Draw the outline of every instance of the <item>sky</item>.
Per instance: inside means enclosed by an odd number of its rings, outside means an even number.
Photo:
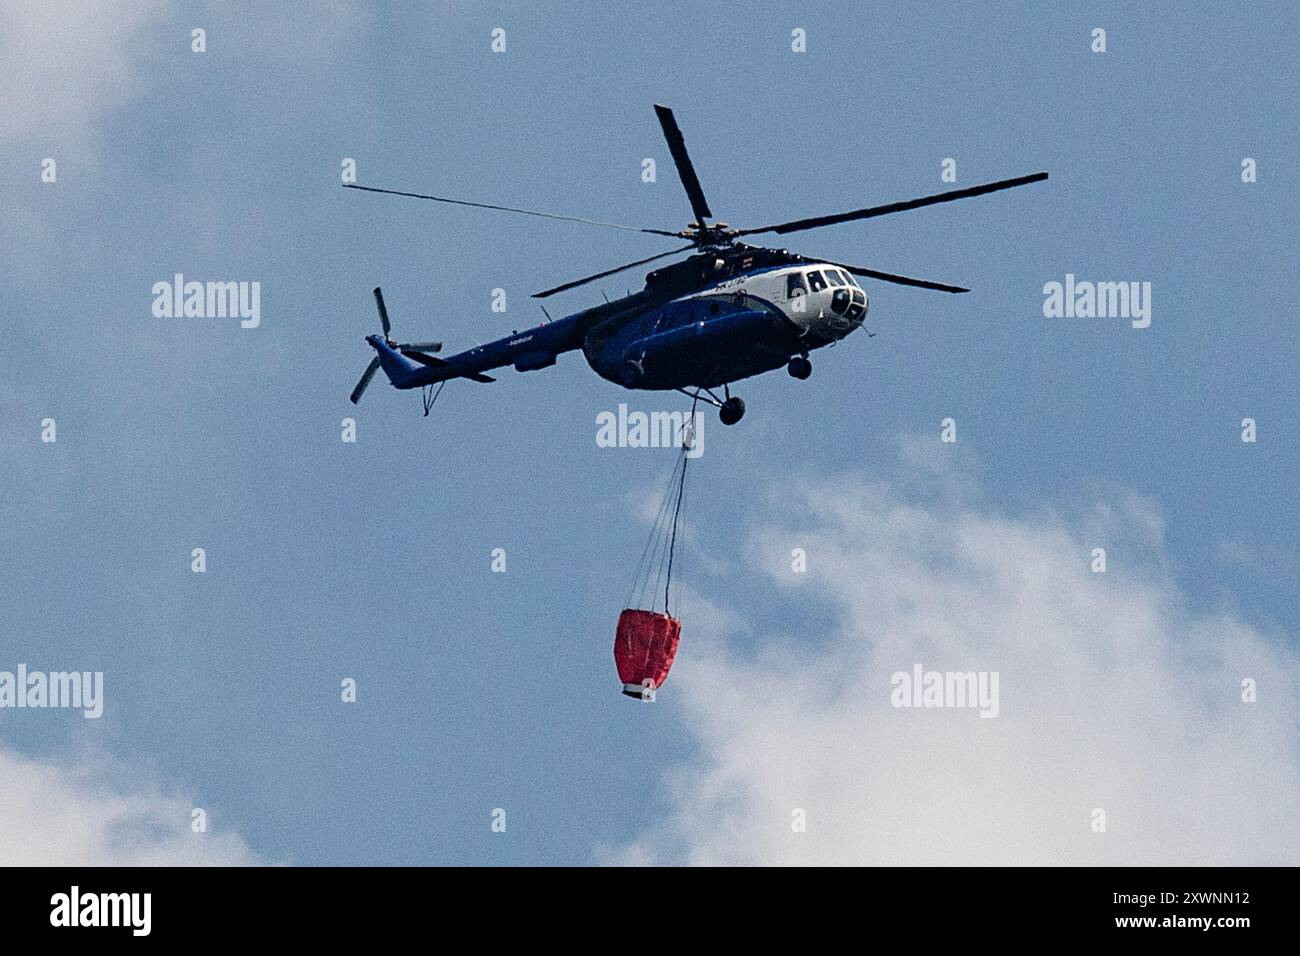
[[[1179,5],[729,4],[267,4],[236,12],[221,4],[93,1],[0,4],[0,168],[6,200],[0,363],[0,670],[102,671],[105,712],[0,709],[0,863],[588,864],[653,863],[1300,863],[1297,498],[1300,331],[1294,317],[1297,10],[1283,3],[1216,12]],[[548,370],[449,385],[431,414],[377,377],[359,407],[347,403],[378,326],[370,289],[382,285],[398,339],[439,338],[456,350],[544,320],[528,293],[669,248],[665,239],[340,189],[345,158],[361,183],[675,230],[691,219],[651,106],[673,106],[713,212],[738,226],[830,213],[1047,169],[1046,184],[779,239],[807,254],[971,287],[961,297],[867,281],[870,330],[815,354],[808,382],[777,372],[737,384],[749,413],[732,429],[707,416],[681,546],[683,645],[653,706],[620,696],[611,640],[673,451],[597,447],[597,415],[611,410],[685,410],[682,397],[628,392],[598,378],[574,352]],[[154,317],[152,286],[174,276],[261,283],[260,321]],[[999,714],[893,707],[891,674],[925,669],[999,674]],[[1151,282],[1151,322],[1045,316],[1043,287],[1070,275],[1084,282]],[[636,270],[549,300],[565,314],[639,287]]]

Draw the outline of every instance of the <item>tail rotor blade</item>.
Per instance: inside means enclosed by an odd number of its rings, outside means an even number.
[[[351,394],[350,399],[353,404],[357,404],[380,365],[379,357],[375,357],[369,364],[360,379],[357,385]]]
[[[379,314],[382,328],[385,338],[388,338],[390,334],[390,322],[380,287],[376,287],[373,291]]]

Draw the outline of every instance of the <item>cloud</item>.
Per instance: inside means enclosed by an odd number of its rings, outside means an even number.
[[[1160,508],[1132,493],[1011,517],[981,504],[973,482],[936,461],[927,465],[907,441],[904,473],[893,483],[854,474],[783,484],[752,531],[746,552],[792,607],[810,609],[808,631],[784,634],[721,603],[691,596],[678,664],[657,705],[678,707],[698,752],[666,774],[663,819],[626,845],[597,851],[603,862],[722,864],[900,864],[1207,865],[1300,863],[1300,764],[1295,731],[1300,714],[1295,655],[1281,635],[1266,635],[1228,614],[1196,610],[1171,577]],[[1000,714],[983,720],[975,710],[891,708],[891,675],[919,663],[929,670],[999,672]],[[1098,575],[1090,569],[1092,548],[1107,547],[1108,570]],[[1249,676],[1258,684],[1258,702],[1244,704],[1240,682]],[[807,549],[807,574],[791,572],[794,547]],[[1091,830],[1094,808],[1105,810],[1106,832]],[[807,832],[793,832],[794,810],[806,812]]]
[[[72,764],[37,761],[10,750],[0,750],[0,866],[111,866],[254,865],[262,862],[236,834],[216,832],[209,817],[209,833],[195,834],[189,828],[193,803],[179,795],[166,793],[154,783],[116,781],[125,771],[102,759],[83,759]]]
[[[51,148],[83,146],[105,113],[130,102],[144,88],[144,33],[168,13],[171,4],[157,0],[125,3],[114,0],[46,0],[0,5],[0,85],[6,92],[6,109],[0,112],[0,137],[12,143],[33,141]]]
[[[95,141],[114,111],[129,106],[166,81],[160,78],[178,51],[190,56],[191,29],[202,26],[207,32],[212,57],[293,65],[297,71],[310,64],[313,81],[324,57],[330,57],[368,28],[368,13],[353,1],[278,4],[270,9],[242,9],[235,13],[222,4],[178,6],[167,0],[42,0],[35,2],[0,4],[0,86],[6,93],[6,108],[0,112],[0,137],[11,144],[30,144],[49,151],[40,154],[61,156],[70,151],[93,153]],[[281,89],[298,84],[281,80]]]

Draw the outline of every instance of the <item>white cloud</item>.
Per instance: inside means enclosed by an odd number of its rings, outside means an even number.
[[[781,634],[694,595],[688,602],[681,655],[657,706],[679,707],[699,753],[665,776],[667,806],[662,821],[627,846],[600,850],[603,861],[717,864],[1300,864],[1300,756],[1295,732],[1300,713],[1295,656],[1279,635],[1266,636],[1230,616],[1194,611],[1169,575],[1160,509],[1133,494],[1059,512],[1009,518],[978,504],[972,482],[932,462],[933,475],[918,474],[915,444],[905,444],[906,473],[894,485],[851,474],[782,488],[780,509],[756,528],[745,550],[791,602],[833,622],[820,634]],[[890,707],[890,675],[919,663],[928,669],[1000,672],[1000,716],[982,720],[974,710],[909,710]],[[1258,703],[1242,703],[1240,682],[1248,676],[1258,681]],[[1090,551],[1107,546],[1108,571],[1091,573]],[[807,549],[808,574],[791,573],[790,551]],[[1089,829],[1094,807],[1107,812],[1106,833]],[[793,809],[807,811],[807,833],[792,833]]]
[[[300,73],[307,66],[308,86],[314,88],[327,58],[368,29],[368,13],[354,1],[277,4],[267,9],[232,9],[226,4],[176,5],[169,0],[30,0],[0,4],[0,87],[5,93],[5,109],[0,112],[0,137],[12,144],[30,144],[59,159],[76,150],[92,159],[97,138],[115,110],[128,106],[165,81],[164,70],[174,68],[177,51],[189,58],[194,27],[206,29],[210,57],[284,67],[287,61]],[[283,94],[304,82],[295,73],[292,81],[279,80]]]
[[[262,862],[235,833],[222,833],[209,816],[209,832],[196,834],[189,829],[194,804],[180,795],[165,793],[156,783],[117,780],[126,776],[125,771],[103,759],[83,759],[69,764],[38,761],[9,750],[0,751],[0,866],[71,866],[255,865]]]
[[[147,39],[145,31],[167,14],[171,4],[157,0],[126,3],[115,0],[44,0],[0,5],[0,88],[5,89],[6,107],[0,114],[0,137],[11,142],[34,142],[56,152],[85,145],[105,112],[129,103],[141,90],[144,81],[142,52]]]

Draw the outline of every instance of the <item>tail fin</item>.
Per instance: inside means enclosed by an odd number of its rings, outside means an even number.
[[[365,338],[376,351],[380,365],[392,384],[399,388],[404,387],[413,373],[421,367],[390,347],[382,335],[374,334]]]

